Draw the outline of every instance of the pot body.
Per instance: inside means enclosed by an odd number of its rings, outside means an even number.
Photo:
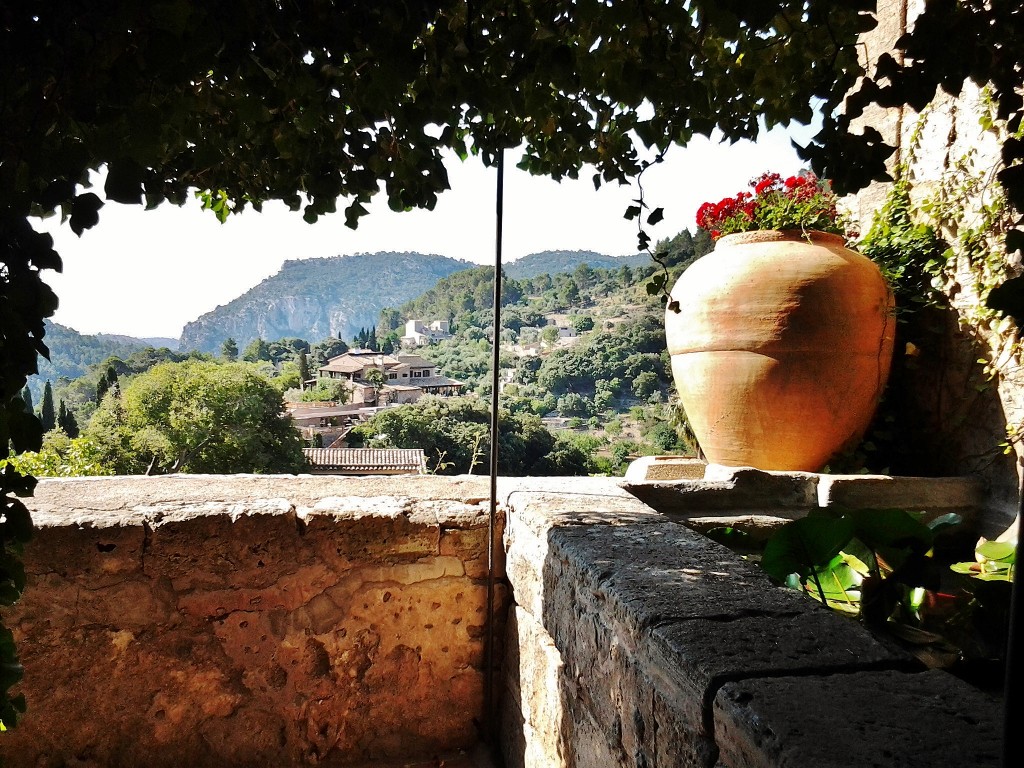
[[[666,335],[677,390],[696,437],[710,462],[772,470],[819,471],[832,455],[860,439],[868,425],[884,387],[891,362],[895,324],[892,292],[874,262],[845,247],[841,236],[815,232],[765,230],[724,236],[714,251],[693,264],[682,275],[671,292],[681,312],[666,312]]]

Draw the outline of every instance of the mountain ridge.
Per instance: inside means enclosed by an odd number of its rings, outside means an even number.
[[[397,306],[427,290],[443,277],[475,265],[467,262],[435,254],[384,251],[311,259],[292,259],[285,261],[279,271],[226,304],[216,308],[184,326],[178,349],[217,352],[226,338],[233,338],[240,349],[257,337],[269,341],[292,337],[316,340],[331,337],[350,339],[362,328],[368,328],[375,324],[381,309],[387,306]]]

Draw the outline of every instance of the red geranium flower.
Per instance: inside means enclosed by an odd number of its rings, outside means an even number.
[[[765,173],[751,180],[752,191],[741,191],[734,197],[724,198],[716,204],[705,202],[697,210],[697,225],[710,232],[714,240],[724,234],[761,229],[785,229],[818,230],[842,234],[844,226],[838,221],[835,194],[812,173],[808,172],[784,179],[779,173]]]

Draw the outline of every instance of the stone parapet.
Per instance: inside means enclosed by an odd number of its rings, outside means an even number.
[[[932,766],[947,740],[951,754],[975,753],[971,765],[996,765],[999,705],[945,673],[924,673],[908,656],[876,640],[861,627],[793,591],[773,586],[764,574],[726,549],[609,488],[606,496],[572,496],[569,479],[561,496],[520,492],[507,497],[506,543],[509,581],[517,604],[508,625],[504,704],[502,714],[503,749],[508,767],[545,766],[743,768],[747,766],[883,764],[889,766]],[[855,708],[842,695],[772,697],[762,691],[819,688],[823,679],[836,691],[859,690]],[[929,749],[920,751],[907,736],[889,744],[886,736],[901,729],[928,735]],[[874,680],[894,697],[875,706],[870,700]],[[972,735],[969,725],[982,720],[987,725]],[[860,741],[858,750],[844,754],[844,745]],[[871,728],[894,721],[905,722],[902,726]],[[805,704],[814,710],[810,728]]]
[[[800,472],[767,471],[746,467],[733,467],[711,464],[706,467],[703,478],[654,481],[623,480],[621,486],[649,506],[671,517],[688,521],[704,519],[719,521],[732,517],[795,519],[816,508],[851,509],[877,509],[898,508],[925,513],[927,518],[953,512],[961,515],[969,528],[983,524],[979,513],[985,502],[984,483],[976,476],[930,478],[877,475],[837,475]]]

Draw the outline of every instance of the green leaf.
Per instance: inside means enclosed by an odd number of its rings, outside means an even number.
[[[1010,564],[1014,563],[1015,559],[1015,544],[1008,542],[988,541],[976,547],[976,553],[980,556],[988,560]]]
[[[853,535],[853,527],[850,521],[844,518],[806,517],[783,525],[768,542],[761,563],[764,570],[779,581],[785,581],[788,574],[797,573],[806,578],[814,569],[823,567],[836,557]]]
[[[105,196],[109,199],[124,204],[141,204],[143,192],[143,171],[138,164],[130,160],[119,160],[109,164],[107,177],[104,187]]]
[[[940,532],[959,525],[962,523],[962,518],[959,514],[953,513],[948,513],[935,518],[927,523],[927,525],[934,535]]]
[[[900,509],[867,509],[851,511],[847,516],[853,524],[854,535],[873,551],[885,548],[908,548],[918,551],[926,551],[931,547],[934,535],[931,529],[909,513]]]
[[[981,574],[981,564],[974,561],[966,561],[951,564],[950,567],[954,572],[967,575],[974,576]]]

